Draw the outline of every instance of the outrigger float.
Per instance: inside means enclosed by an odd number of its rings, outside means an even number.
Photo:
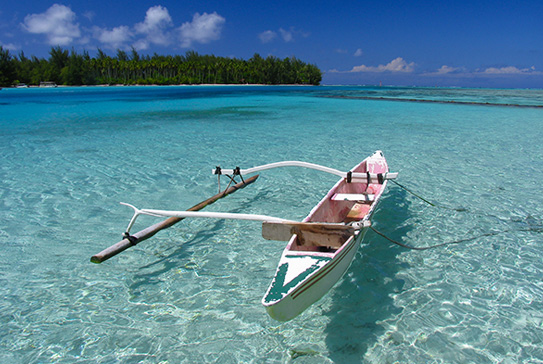
[[[129,223],[122,241],[92,257],[91,262],[100,263],[181,220],[188,217],[250,220],[262,222],[262,234],[265,239],[271,240],[288,241],[280,259],[275,275],[262,301],[270,316],[279,321],[288,321],[298,315],[326,294],[344,274],[350,265],[358,248],[371,224],[370,219],[387,185],[387,180],[396,178],[398,173],[390,173],[385,157],[381,151],[377,151],[348,172],[344,172],[334,169],[310,163],[295,161],[278,162],[247,169],[222,169],[218,167],[212,171],[218,176],[225,175],[230,178],[230,185],[222,192],[186,211],[171,211],[151,209],[139,209],[129,204],[121,203],[134,209],[134,214]],[[269,169],[288,166],[309,168],[340,176],[339,180],[303,221],[299,222],[271,216],[233,213],[205,212],[198,211],[209,204],[254,182],[258,175],[243,180],[244,175]],[[170,218],[130,236],[130,231],[139,215],[146,215]],[[231,186],[238,175],[243,181]]]

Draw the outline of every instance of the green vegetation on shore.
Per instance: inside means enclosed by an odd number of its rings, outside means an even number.
[[[142,56],[134,49],[129,53],[118,49],[115,57],[110,57],[98,48],[96,58],[91,58],[87,52],[79,55],[74,49],[70,52],[60,47],[52,47],[49,59],[38,58],[34,56],[27,58],[22,51],[18,56],[12,56],[9,51],[0,46],[0,86],[10,86],[22,83],[29,85],[38,85],[42,82],[53,82],[60,85],[135,84],[145,85],[150,84],[164,85],[183,84],[299,84],[319,85],[323,74],[317,66],[303,62],[294,57],[282,59],[271,56],[263,59],[258,53],[248,60],[233,58],[219,57],[212,55],[200,55],[193,51],[188,51],[185,55],[163,56],[156,54]]]

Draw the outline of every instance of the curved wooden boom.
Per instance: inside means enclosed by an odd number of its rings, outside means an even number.
[[[349,173],[317,164],[299,161],[283,161],[263,165],[241,170],[238,166],[236,169],[223,169],[219,167],[212,170],[212,174],[239,175],[244,175],[260,171],[282,167],[300,167],[312,169],[335,175],[344,178],[348,178]],[[357,182],[368,182],[368,175],[370,178],[370,183],[376,183],[379,179],[379,174],[371,173],[355,173],[351,173],[351,178]],[[398,173],[388,173],[381,174],[383,179],[393,179],[397,178]]]

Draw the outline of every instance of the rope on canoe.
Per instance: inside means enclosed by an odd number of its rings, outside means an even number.
[[[447,242],[441,243],[436,245],[424,247],[414,247],[400,242],[390,238],[384,234],[380,232],[371,226],[370,228],[377,234],[391,242],[397,245],[408,249],[415,250],[426,250],[441,247],[448,245],[463,243],[475,240],[479,238],[493,236],[510,231],[506,230],[498,232],[491,232],[468,238]],[[498,216],[486,214],[478,213],[474,213],[465,208],[453,208],[445,206],[432,202],[409,189],[408,188],[392,179],[390,181],[414,196],[418,198],[431,206],[451,211],[470,213],[477,215],[492,217],[501,220]]]
[[[463,208],[452,208],[434,203],[424,198],[418,194],[412,191],[403,185],[399,183],[392,179],[390,181],[392,182],[409,193],[423,201],[432,206],[448,210],[456,211],[461,212],[467,212],[467,209]]]
[[[461,208],[454,208],[446,206],[433,202],[432,202],[416,193],[399,183],[392,179],[390,181],[414,196],[428,204],[433,207],[435,207],[450,211],[461,212],[479,216],[483,216],[497,219],[498,220],[506,222],[504,219],[496,215],[474,211],[468,210],[470,209],[459,207]]]
[[[454,241],[441,243],[436,245],[424,247],[414,247],[400,242],[392,239],[374,228],[373,226],[370,226],[370,229],[374,231],[377,234],[391,242],[402,247],[413,250],[426,250],[440,247],[453,244],[457,244],[472,241],[479,238],[497,235],[507,231],[486,233],[478,236],[462,239]]]
[[[463,243],[475,240],[479,238],[493,236],[508,232],[528,232],[543,233],[543,227],[540,223],[523,229],[508,229],[496,232],[491,232],[468,238],[442,243],[436,245],[424,247],[414,247],[400,242],[390,238],[377,230],[372,226],[369,227],[377,234],[389,241],[401,247],[413,250],[426,250],[449,245]],[[419,199],[432,206],[451,211],[470,213],[470,214],[495,218],[501,221],[506,222],[503,218],[495,215],[471,211],[465,208],[453,208],[434,203],[428,200],[392,179],[390,181]]]
[[[479,238],[493,236],[508,232],[522,232],[543,233],[543,229],[541,227],[537,228],[518,229],[518,230],[509,229],[497,232],[493,232],[482,234],[481,235],[454,241],[446,242],[431,246],[423,247],[414,247],[400,242],[390,238],[370,225],[370,228],[377,234],[389,241],[404,248],[415,250],[426,250],[440,247],[448,245],[455,244],[463,243],[475,240]]]

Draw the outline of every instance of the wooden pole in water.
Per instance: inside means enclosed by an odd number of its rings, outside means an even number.
[[[90,260],[93,263],[101,263],[127,249],[153,236],[161,230],[168,228],[185,218],[171,217],[161,222],[153,225],[132,235],[133,239],[132,240],[124,239],[108,248],[95,255],[92,256]],[[238,183],[232,186],[212,197],[190,208],[186,211],[198,211],[220,199],[254,182],[258,178],[258,174],[247,179],[243,182]]]

